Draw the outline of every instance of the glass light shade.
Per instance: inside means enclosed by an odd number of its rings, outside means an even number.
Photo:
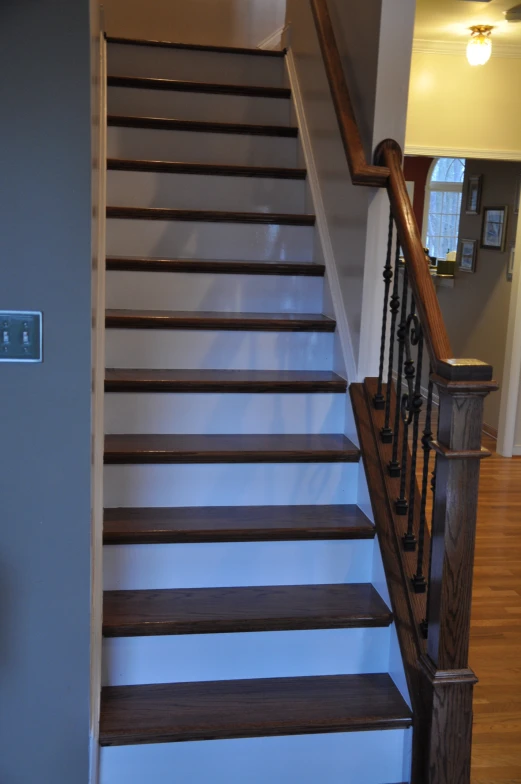
[[[467,58],[470,65],[473,66],[483,65],[487,63],[491,56],[492,48],[492,44],[489,35],[481,33],[474,33],[467,44]]]

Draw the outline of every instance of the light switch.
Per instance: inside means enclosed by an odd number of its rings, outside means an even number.
[[[0,311],[0,362],[42,362],[42,312]]]

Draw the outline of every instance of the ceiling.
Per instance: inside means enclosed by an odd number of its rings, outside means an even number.
[[[521,2],[521,0],[492,0],[488,2],[470,2],[466,0],[417,0],[414,38],[424,40],[454,42],[469,40],[469,26],[479,24],[487,24],[494,25],[493,41],[499,44],[509,46],[521,46],[521,23],[509,23],[505,21],[504,12]]]

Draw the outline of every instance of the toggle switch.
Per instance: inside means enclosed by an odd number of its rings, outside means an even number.
[[[42,312],[0,311],[0,362],[42,362]]]

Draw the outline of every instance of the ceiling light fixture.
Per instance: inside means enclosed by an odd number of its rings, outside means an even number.
[[[490,36],[493,26],[487,25],[475,25],[470,28],[471,32],[471,37],[467,46],[467,58],[470,65],[474,66],[486,64],[490,58],[492,50],[492,44]]]

